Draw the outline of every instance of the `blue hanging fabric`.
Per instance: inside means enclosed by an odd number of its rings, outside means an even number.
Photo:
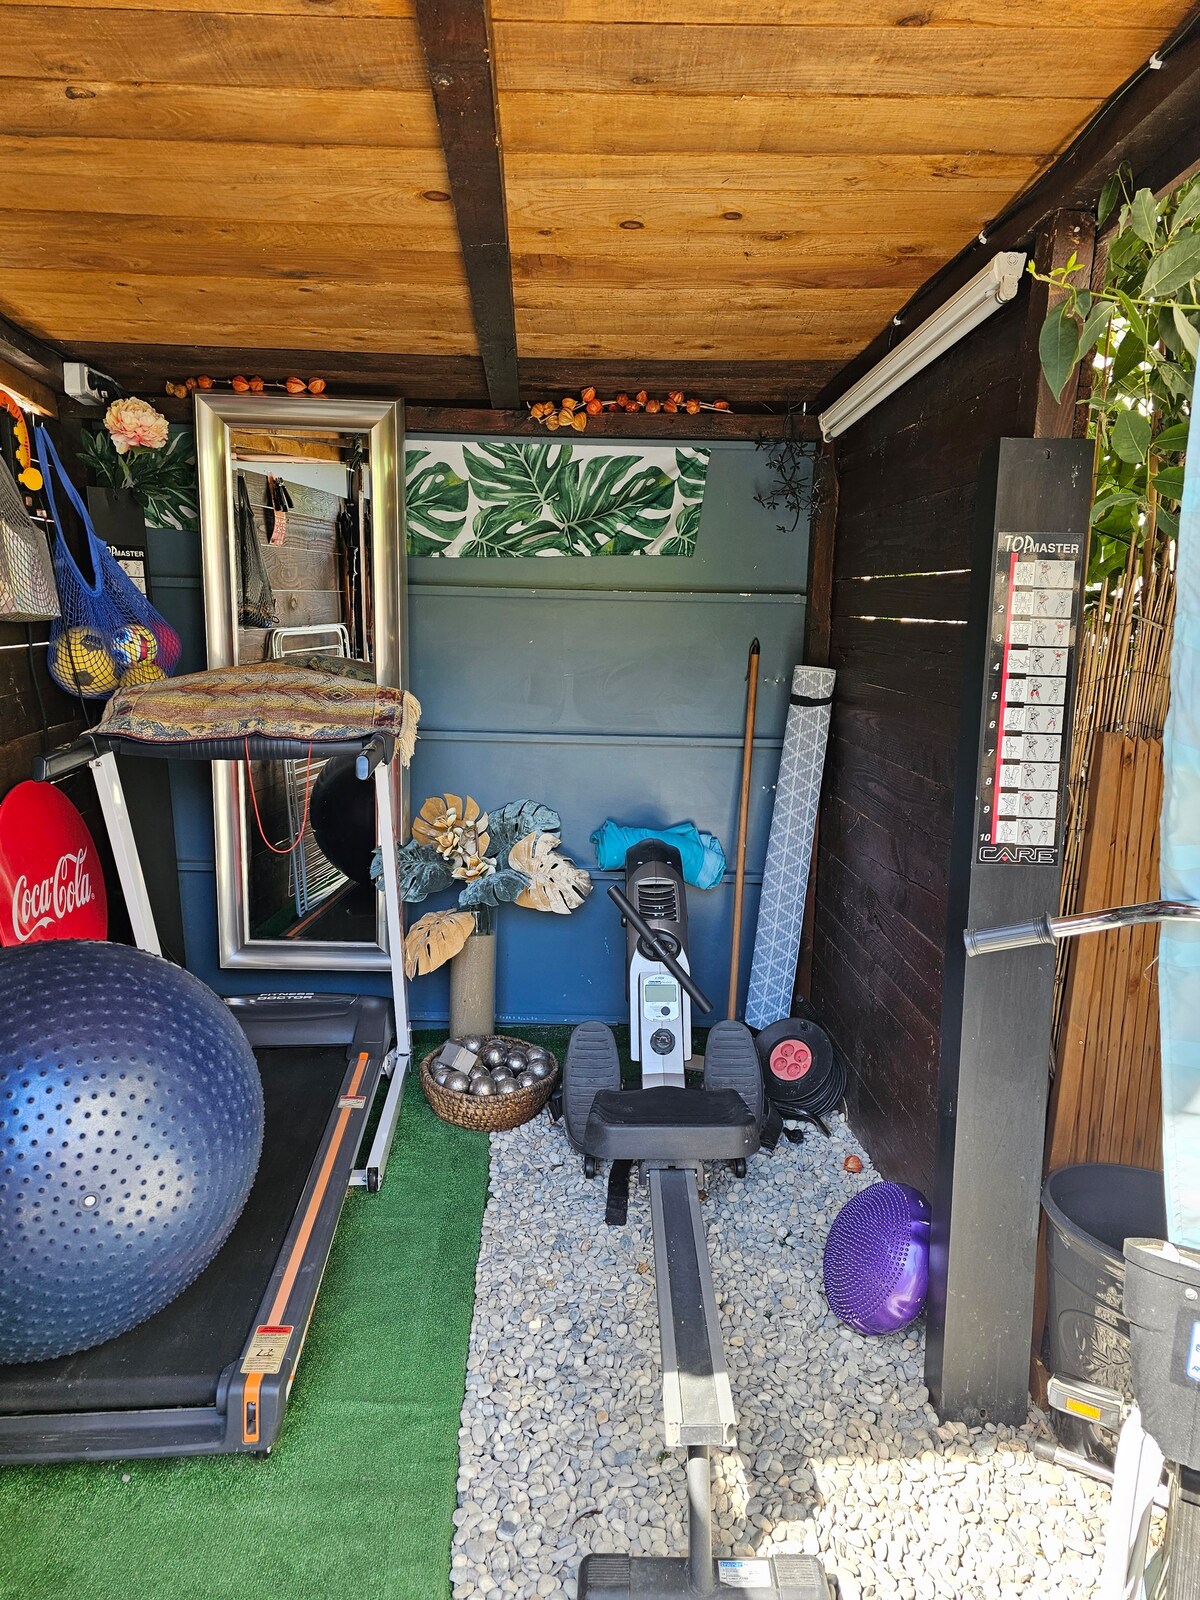
[[[1161,891],[1163,898],[1200,903],[1200,428],[1196,406],[1192,408],[1176,567],[1177,605],[1171,661],[1171,698],[1164,734],[1164,790],[1161,823]],[[1159,949],[1159,984],[1162,1063],[1164,1160],[1169,1238],[1176,1245],[1200,1249],[1200,926],[1177,922],[1162,925]]]
[[[660,828],[625,826],[607,818],[591,835],[591,841],[596,851],[597,863],[601,870],[623,869],[627,850],[646,839],[657,838],[675,847],[680,854],[685,881],[702,889],[714,887],[724,875],[726,863],[723,847],[714,835],[698,830],[693,822],[684,822]]]
[[[61,614],[51,627],[47,663],[50,674],[65,692],[93,699],[106,699],[120,686],[132,686],[166,677],[177,667],[181,652],[180,637],[124,572],[107,544],[96,535],[86,506],[68,477],[45,427],[36,428],[37,449],[55,531],[52,556]],[[55,477],[84,526],[92,572],[90,579],[82,573],[64,539],[55,491]]]

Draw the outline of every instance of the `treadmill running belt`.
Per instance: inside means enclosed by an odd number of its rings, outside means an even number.
[[[213,1405],[221,1372],[240,1357],[301,1195],[347,1067],[346,1046],[338,1045],[303,1049],[272,1047],[255,1049],[264,1089],[265,1127],[263,1151],[254,1186],[236,1226],[218,1256],[181,1296],[140,1326],[91,1350],[45,1362],[0,1367],[0,1412],[7,1414],[95,1411]]]

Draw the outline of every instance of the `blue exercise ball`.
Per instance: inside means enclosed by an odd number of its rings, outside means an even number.
[[[249,1194],[261,1152],[264,1118],[261,1079],[248,1041],[226,1007],[201,981],[163,960],[123,945],[64,940],[0,950],[0,1364],[44,1360],[94,1347],[143,1322],[179,1295],[211,1261],[229,1234]]]

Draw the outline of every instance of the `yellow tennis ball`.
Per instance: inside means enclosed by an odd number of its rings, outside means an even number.
[[[138,661],[121,673],[120,683],[123,688],[165,679],[167,674],[151,660]]]
[[[140,662],[153,662],[158,654],[158,640],[150,629],[140,624],[132,623],[121,628],[113,635],[111,643],[112,653],[117,662],[127,667]]]
[[[51,647],[48,665],[53,676],[69,692],[77,692],[87,697],[99,698],[109,695],[117,686],[117,673],[105,637],[95,629],[87,627],[72,627],[60,634]]]

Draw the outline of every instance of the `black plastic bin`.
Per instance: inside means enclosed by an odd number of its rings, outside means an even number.
[[[1051,1374],[1090,1381],[1129,1396],[1131,1389],[1128,1325],[1122,1313],[1125,1267],[1122,1251],[1125,1237],[1165,1237],[1166,1223],[1163,1175],[1159,1171],[1121,1165],[1093,1163],[1062,1168],[1048,1176],[1041,1201],[1047,1220],[1048,1295],[1045,1358]],[[1062,1445],[1111,1463],[1115,1441],[1113,1436],[1085,1421],[1054,1412],[1051,1420]]]

